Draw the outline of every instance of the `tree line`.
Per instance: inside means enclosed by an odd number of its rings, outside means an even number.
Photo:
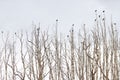
[[[106,22],[105,11],[103,11],[102,15],[98,15],[96,10],[96,18],[94,22],[94,26],[92,27],[90,31],[86,31],[86,25],[84,24],[81,29],[79,29],[77,33],[74,29],[74,23],[71,27],[69,34],[62,36],[58,31],[58,20],[56,20],[56,22],[55,31],[53,35],[50,35],[48,30],[42,31],[41,27],[34,27],[32,31],[29,33],[25,32],[17,32],[11,35],[2,31],[1,33],[1,37],[0,42],[1,40],[0,53],[0,79],[3,80],[119,80],[120,78],[120,39],[119,32],[120,30],[117,29],[117,25],[111,19],[111,21],[110,25],[107,25]]]

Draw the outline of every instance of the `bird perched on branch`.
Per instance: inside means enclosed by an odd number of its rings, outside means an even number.
[[[38,32],[40,29],[40,27],[38,27],[37,30]]]
[[[3,34],[3,31],[0,32]]]
[[[56,22],[58,22],[58,19],[56,19]]]
[[[97,12],[97,10],[94,11]]]

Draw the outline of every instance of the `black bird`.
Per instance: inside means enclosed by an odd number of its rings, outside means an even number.
[[[69,37],[69,35],[66,36]]]
[[[96,19],[95,20],[96,22]]]
[[[104,21],[106,19],[103,18],[102,20]]]
[[[3,31],[0,32],[3,34]]]
[[[39,32],[40,28],[40,27],[38,27],[37,29]]]
[[[100,14],[99,17],[100,19]]]
[[[97,12],[97,10],[94,11]]]
[[[58,22],[58,19],[56,19],[56,22]]]
[[[106,10],[103,10],[103,14],[105,11]]]

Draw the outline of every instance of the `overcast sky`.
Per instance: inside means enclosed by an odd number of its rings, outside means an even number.
[[[109,16],[111,16],[112,15],[114,20],[119,24],[120,22],[120,0],[0,0],[0,29],[3,30],[7,30],[14,31],[20,29],[27,29],[31,28],[33,21],[36,25],[37,24],[40,22],[42,28],[48,26],[46,27],[50,27],[54,26],[56,18],[57,19],[59,19],[59,26],[61,30],[65,30],[69,28],[73,23],[77,26],[79,27],[83,24],[93,24],[94,19],[95,15],[94,10],[96,10],[96,8],[99,12],[101,11],[102,13],[102,10],[106,10],[106,14]],[[64,28],[65,27],[67,28]]]

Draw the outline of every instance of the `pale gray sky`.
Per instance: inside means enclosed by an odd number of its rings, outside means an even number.
[[[47,26],[51,27],[55,24],[55,20],[58,19],[59,19],[59,24],[60,28],[62,31],[69,28],[73,23],[80,28],[81,24],[93,24],[95,14],[94,11],[96,9],[100,11],[105,10],[106,10],[107,13],[106,14],[110,16],[113,15],[113,19],[118,22],[120,22],[120,4],[119,6],[120,1],[118,0],[0,0],[0,29],[3,30],[12,30],[14,31],[20,29],[29,29],[31,26],[33,20],[35,24],[38,24],[40,21],[41,27],[45,27]],[[64,28],[65,27],[67,28]]]

